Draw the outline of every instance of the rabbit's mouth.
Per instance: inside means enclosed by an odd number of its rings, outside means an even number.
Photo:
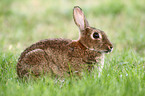
[[[105,51],[102,53],[110,53],[112,51],[108,50],[110,51]]]
[[[102,51],[102,53],[107,53],[107,54],[113,51],[113,48],[109,50]]]
[[[98,52],[99,53],[104,53],[108,54],[113,51],[111,50],[100,51],[93,49],[89,49],[89,50]]]
[[[108,54],[113,51],[113,48],[105,50],[98,50],[94,48],[87,48],[87,49],[98,52],[99,53],[104,53]]]

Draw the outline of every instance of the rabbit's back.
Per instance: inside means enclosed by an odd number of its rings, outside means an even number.
[[[19,60],[23,58],[27,53],[33,50],[38,49],[47,50],[45,49],[51,48],[57,50],[59,47],[60,49],[58,50],[62,50],[63,46],[65,49],[65,46],[71,42],[73,40],[65,39],[44,39],[46,40],[42,40],[36,43],[31,45],[31,46],[27,48],[22,52],[20,57]]]

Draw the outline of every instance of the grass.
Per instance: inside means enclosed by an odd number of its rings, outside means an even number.
[[[145,5],[144,7],[145,0],[140,0],[140,2],[133,0],[101,0],[91,0],[92,2],[88,0],[80,0],[76,1],[72,0],[63,0],[56,2],[53,0],[1,0],[0,3],[0,68],[0,96],[41,96],[39,95],[48,96],[69,96],[133,96],[144,96],[145,92],[145,45],[144,41],[145,31],[145,17]],[[75,25],[72,19],[72,9],[74,5],[79,5],[84,10],[90,25],[94,26],[105,31],[109,38],[112,42],[114,46],[114,50],[111,54],[106,54],[105,65],[100,78],[97,72],[93,72],[90,74],[85,74],[81,79],[71,78],[66,78],[64,82],[47,77],[43,77],[36,80],[31,80],[25,81],[17,79],[16,68],[16,64],[21,52],[27,47],[33,43],[43,39],[52,38],[62,38],[77,39],[79,34],[78,29]]]

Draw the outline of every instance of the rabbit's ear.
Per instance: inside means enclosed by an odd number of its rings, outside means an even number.
[[[73,12],[73,14],[74,20],[76,24],[79,28],[80,30],[84,30],[85,28],[89,26],[88,21],[87,21],[85,16],[82,10],[79,6],[75,6]]]

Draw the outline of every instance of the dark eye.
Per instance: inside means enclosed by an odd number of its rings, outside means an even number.
[[[95,32],[93,34],[93,38],[97,39],[98,37],[99,39],[99,33]]]

